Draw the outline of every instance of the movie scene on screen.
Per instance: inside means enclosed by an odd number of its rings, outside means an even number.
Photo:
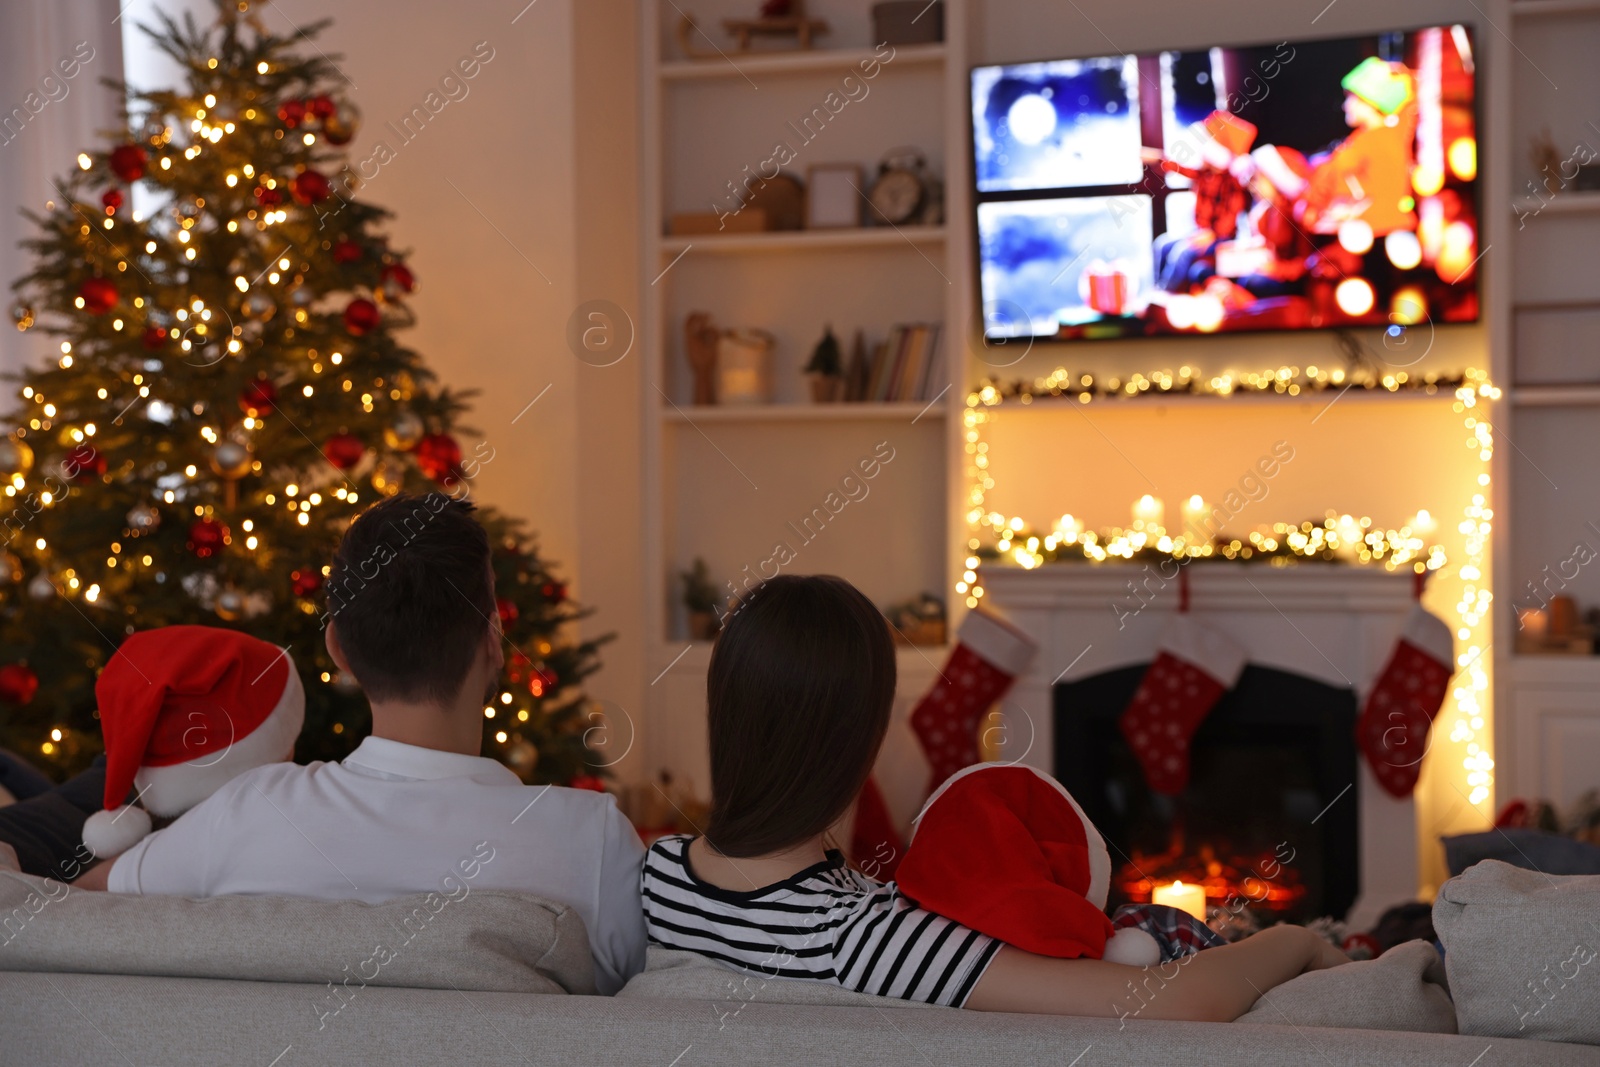
[[[1479,240],[1474,46],[1469,28],[1457,24],[1343,38],[978,67],[971,72],[976,226],[984,326],[987,339],[1085,340],[1245,331],[1380,327],[1396,334],[1417,325],[1477,321]]]

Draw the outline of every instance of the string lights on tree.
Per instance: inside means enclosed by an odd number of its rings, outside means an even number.
[[[156,42],[185,72],[182,88],[128,94],[127,137],[80,154],[27,241],[35,269],[18,283],[14,323],[59,342],[51,364],[23,375],[9,436],[0,435],[1,522],[9,533],[0,568],[0,744],[41,754],[65,772],[79,768],[98,750],[94,678],[119,641],[133,630],[178,623],[234,626],[289,649],[307,684],[306,726],[296,753],[303,759],[338,759],[365,734],[365,703],[328,658],[323,645],[326,564],[342,531],[366,504],[401,491],[467,496],[492,447],[465,458],[455,435],[468,395],[445,388],[395,333],[413,322],[414,269],[379,230],[389,213],[354,196],[359,184],[336,149],[352,139],[357,118],[332,59],[308,43],[320,25],[277,37],[261,24],[248,0],[225,0],[209,29],[161,16]],[[509,651],[496,716],[484,716],[486,747],[531,781],[565,782],[595,773],[584,739],[597,717],[580,684],[597,666],[598,641],[573,641],[570,624],[582,616],[518,522],[484,508]]]

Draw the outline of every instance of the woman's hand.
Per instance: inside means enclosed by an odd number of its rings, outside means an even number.
[[[1305,928],[1304,931],[1312,941],[1310,959],[1302,973],[1331,968],[1352,962],[1351,958],[1325,938]]]

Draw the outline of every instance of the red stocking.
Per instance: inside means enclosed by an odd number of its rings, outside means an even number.
[[[955,772],[978,762],[977,726],[984,713],[1005,694],[1017,676],[1026,670],[1036,650],[1035,642],[994,615],[977,609],[970,611],[957,632],[957,642],[932,689],[918,702],[909,719],[931,765],[929,792]]]
[[[857,800],[849,850],[852,862],[867,875],[879,881],[892,881],[904,851],[904,847],[894,827],[892,818],[874,777],[869,776]]]
[[[1431,725],[1447,696],[1455,648],[1449,626],[1417,604],[1413,607],[1390,658],[1371,689],[1357,724],[1357,737],[1375,777],[1387,792],[1397,797],[1408,797],[1414,790],[1427,749]]]
[[[1120,729],[1141,765],[1151,790],[1173,796],[1184,789],[1189,777],[1189,744],[1193,734],[1223,695],[1236,683],[1246,662],[1246,652],[1230,638],[1187,614],[1176,615],[1158,642],[1157,653],[1120,720]]]

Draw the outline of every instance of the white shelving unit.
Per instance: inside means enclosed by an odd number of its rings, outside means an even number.
[[[1509,410],[1497,414],[1496,581],[1496,673],[1496,773],[1498,798],[1541,796],[1566,804],[1600,779],[1600,657],[1514,654],[1518,607],[1537,606],[1533,585],[1575,597],[1583,608],[1600,603],[1600,569],[1569,566],[1578,543],[1600,552],[1600,503],[1591,497],[1593,458],[1600,445],[1600,363],[1594,356],[1593,331],[1600,323],[1600,276],[1586,269],[1600,225],[1600,193],[1563,188],[1530,196],[1530,182],[1540,180],[1529,158],[1530,137],[1546,128],[1563,157],[1582,144],[1600,154],[1600,131],[1586,102],[1600,87],[1591,56],[1600,39],[1600,3],[1595,0],[1524,0],[1510,4],[1510,43],[1514,50],[1508,98],[1494,102],[1512,116],[1501,152],[1511,190],[1510,277],[1488,305],[1501,321],[1508,358],[1495,376],[1505,382]]]
[[[840,573],[884,606],[929,592],[949,600],[965,556],[957,507],[963,468],[959,426],[967,379],[964,326],[972,320],[967,193],[966,1],[945,0],[945,43],[896,47],[890,60],[869,45],[866,12],[841,0],[817,0],[809,9],[835,26],[814,50],[757,54],[732,52],[716,28],[722,18],[749,15],[743,0],[708,0],[693,11],[725,55],[682,57],[676,38],[681,9],[660,0],[641,0],[643,93],[641,347],[646,364],[644,516],[648,668],[649,761],[704,787],[704,675],[708,645],[688,641],[678,576],[697,557],[706,559],[714,580],[739,584],[761,572],[778,540],[798,549],[792,571]],[[886,152],[908,144],[921,149],[944,184],[948,225],[676,236],[667,233],[673,213],[733,208],[733,189],[769,157],[777,140],[794,146],[798,156],[782,169],[804,179],[811,164],[855,163],[869,178]],[[924,401],[812,404],[800,369],[828,325],[848,353],[858,327],[872,343],[898,322],[941,322],[942,375]],[[708,311],[719,328],[760,327],[777,337],[774,404],[752,406],[695,406],[681,336],[690,311]],[[896,456],[827,530],[802,544],[797,525],[882,441]],[[859,94],[810,142],[795,124],[859,69],[869,58],[882,61],[864,96]],[[945,649],[901,648],[902,695],[924,689]],[[712,51],[702,36],[696,51]]]

